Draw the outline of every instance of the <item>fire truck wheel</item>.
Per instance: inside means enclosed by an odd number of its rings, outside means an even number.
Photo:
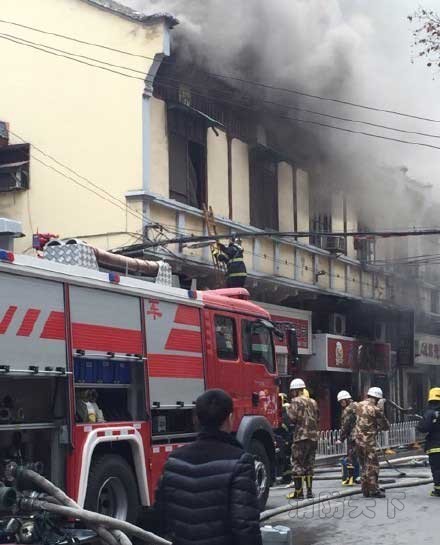
[[[253,439],[250,444],[249,452],[254,456],[255,460],[256,482],[259,506],[261,510],[264,510],[268,498],[270,486],[271,464],[268,455],[264,446],[260,441]]]
[[[138,516],[139,504],[137,483],[132,470],[130,466],[122,456],[110,454],[97,457],[92,463],[89,474],[87,492],[84,508],[130,522],[136,522]]]

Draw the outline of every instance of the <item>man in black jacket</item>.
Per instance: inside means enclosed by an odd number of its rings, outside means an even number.
[[[423,419],[418,426],[418,430],[423,433],[427,433],[425,450],[429,457],[430,464],[434,482],[434,488],[430,496],[440,497],[440,388],[432,388],[429,393],[428,402],[428,408],[425,413]]]
[[[241,446],[231,435],[232,427],[233,402],[230,396],[222,390],[208,390],[196,400],[196,414],[202,430],[197,440],[172,452],[166,464],[156,494],[156,513],[160,520],[160,533],[170,538],[174,545],[261,545],[254,462],[252,456],[244,452]]]

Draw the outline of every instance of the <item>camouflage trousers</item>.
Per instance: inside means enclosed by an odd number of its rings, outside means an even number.
[[[307,439],[305,440],[297,441],[292,444],[291,458],[292,472],[293,477],[309,476],[313,476],[314,469],[317,446],[317,442]]]
[[[372,492],[377,492],[378,488],[379,472],[379,460],[376,447],[356,445],[356,454],[361,467],[361,474],[362,490],[365,495],[367,495]]]

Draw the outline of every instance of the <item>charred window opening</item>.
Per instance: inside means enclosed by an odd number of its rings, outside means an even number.
[[[206,201],[206,189],[207,145],[206,139],[207,127],[205,121],[192,113],[171,107],[168,111],[168,134],[169,158],[170,198],[200,209]]]
[[[12,145],[0,146],[0,192],[6,192],[20,190],[24,190],[29,188],[29,172],[30,148],[30,144],[19,144],[17,145]]]
[[[277,159],[269,152],[255,148],[250,154],[250,213],[251,225],[263,229],[268,229],[277,231],[279,227],[278,214],[278,190]]]
[[[358,237],[354,239],[354,247],[357,252],[357,259],[362,263],[371,263],[375,261],[376,249],[376,242],[374,237]],[[358,224],[358,230],[362,232],[366,232],[370,229],[364,225]]]
[[[440,305],[439,304],[439,292],[436,290],[432,290],[431,293],[431,306],[430,304],[431,309],[431,313],[439,314]]]
[[[327,193],[325,194],[321,192],[316,192],[312,199],[312,212],[310,216],[310,231],[317,234],[310,235],[310,244],[321,248],[326,247],[327,237],[321,235],[318,233],[331,233],[332,231],[331,195]]]

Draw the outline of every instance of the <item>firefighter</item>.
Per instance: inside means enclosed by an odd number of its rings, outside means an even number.
[[[313,497],[312,487],[313,481],[313,472],[314,468],[318,437],[318,429],[319,413],[316,401],[303,395],[306,385],[302,379],[293,379],[290,385],[290,392],[291,400],[290,404],[287,408],[287,414],[293,426],[292,452],[291,457],[294,491],[287,495],[288,499],[304,499],[304,481],[306,486],[308,499]]]
[[[436,387],[429,390],[428,407],[423,417],[418,426],[418,432],[427,433],[425,450],[428,455],[434,482],[434,488],[431,492],[431,496],[436,497],[440,497],[440,388]]]
[[[389,423],[384,413],[384,406],[385,402],[381,388],[376,387],[372,387],[368,390],[367,397],[364,401],[357,403],[355,408],[356,418],[356,422],[353,434],[356,447],[356,454],[362,469],[362,476],[361,480],[363,496],[367,497],[384,498],[386,493],[378,487],[379,471],[379,462],[377,450],[377,432],[389,430]]]
[[[241,240],[237,237],[233,237],[228,246],[223,245],[219,241],[213,251],[213,256],[217,258],[220,261],[226,264],[227,268],[226,279],[226,284],[228,288],[240,287],[244,287],[247,276],[246,268],[243,256],[244,252],[243,248],[241,245]]]
[[[356,421],[356,404],[353,400],[351,395],[347,390],[342,390],[337,394],[337,399],[342,409],[340,442],[347,440],[347,454],[342,461],[342,486],[353,486],[354,482],[358,481],[360,472],[359,463],[356,456],[355,447],[355,443],[353,439],[353,433]]]

